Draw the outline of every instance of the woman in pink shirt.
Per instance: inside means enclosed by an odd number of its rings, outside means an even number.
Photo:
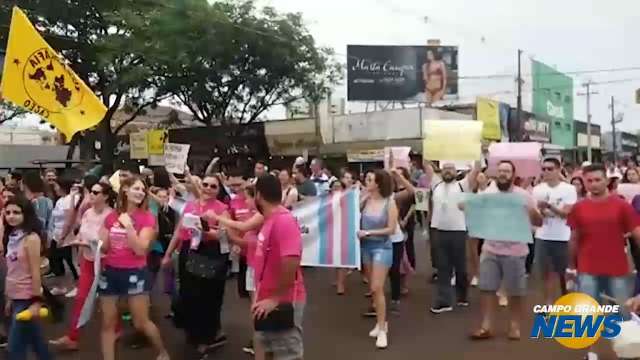
[[[30,346],[39,360],[48,360],[52,358],[46,344],[40,324],[38,320],[40,308],[43,302],[40,263],[41,240],[38,234],[41,232],[41,226],[33,205],[26,199],[22,197],[16,197],[5,203],[0,231],[3,235],[3,244],[6,244],[6,259],[7,271],[5,281],[5,292],[8,302],[7,307],[10,311],[10,319],[11,323],[9,332],[8,359],[26,359],[27,351]],[[17,321],[16,315],[25,310],[29,311],[35,319],[28,321]]]
[[[136,330],[146,335],[159,354],[156,360],[169,360],[169,355],[163,343],[157,327],[149,318],[149,292],[151,288],[150,275],[147,269],[147,254],[156,236],[156,221],[152,213],[148,210],[146,185],[139,177],[133,177],[122,182],[118,196],[116,209],[108,215],[98,235],[103,244],[102,251],[106,254],[98,288],[103,316],[102,333],[102,351],[104,360],[115,360],[115,351],[116,329],[118,322],[118,300],[123,297],[127,298]]]
[[[189,202],[185,205],[182,218],[162,262],[165,267],[171,263],[170,256],[176,249],[180,249],[178,272],[179,280],[179,302],[175,316],[177,322],[181,324],[186,333],[188,343],[196,347],[199,353],[205,355],[208,351],[226,344],[226,337],[220,334],[221,327],[220,318],[228,267],[229,244],[224,233],[220,231],[218,222],[213,219],[203,219],[204,213],[211,212],[223,217],[228,217],[228,207],[223,201],[229,198],[218,176],[206,176],[202,181],[199,190],[199,198]]]
[[[113,190],[109,184],[97,183],[91,186],[86,197],[90,207],[81,215],[80,226],[76,241],[69,245],[81,246],[80,252],[82,256],[80,260],[80,276],[78,282],[78,291],[74,301],[70,326],[67,335],[50,342],[50,344],[58,347],[62,350],[69,351],[74,351],[78,350],[78,346],[79,330],[77,326],[80,314],[88,295],[95,276],[94,271],[94,261],[96,255],[92,249],[92,243],[97,244],[97,236],[104,224],[106,219],[113,211],[110,205],[112,198]]]

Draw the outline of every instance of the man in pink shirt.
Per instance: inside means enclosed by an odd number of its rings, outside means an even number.
[[[302,324],[306,294],[300,263],[302,252],[302,239],[298,223],[291,213],[281,205],[282,191],[278,179],[270,174],[258,178],[256,185],[256,206],[266,219],[259,234],[254,261],[257,287],[256,302],[252,308],[254,322],[270,318],[287,318],[286,309],[289,304],[293,304],[293,327],[285,325],[276,331],[263,330],[255,332],[256,359],[276,359],[303,360],[303,350]],[[280,325],[289,321],[282,321]]]
[[[520,322],[523,310],[523,299],[526,295],[527,284],[526,277],[526,260],[529,250],[527,243],[518,242],[498,241],[486,239],[482,249],[479,268],[479,288],[482,292],[481,299],[482,324],[480,329],[470,335],[473,340],[485,340],[493,337],[492,328],[492,320],[497,304],[496,291],[503,285],[509,297],[509,303],[510,323],[508,336],[510,340],[520,340]],[[538,226],[542,225],[542,217],[537,209],[535,201],[531,194],[513,184],[516,170],[512,162],[508,161],[501,161],[498,166],[498,177],[484,193],[488,193],[511,192],[521,194],[526,200],[529,219],[532,225]]]

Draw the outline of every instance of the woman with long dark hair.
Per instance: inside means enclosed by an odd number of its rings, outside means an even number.
[[[50,344],[58,347],[62,350],[69,351],[78,351],[79,329],[77,325],[80,317],[81,311],[88,296],[95,277],[94,270],[94,263],[96,256],[92,247],[97,243],[99,231],[103,226],[108,215],[112,213],[112,209],[113,191],[110,185],[102,183],[96,183],[91,186],[89,194],[86,198],[88,199],[90,206],[83,214],[80,221],[80,227],[76,238],[72,245],[81,247],[80,272],[80,276],[78,282],[78,290],[74,302],[71,318],[70,326],[66,335],[56,340],[50,342]]]
[[[6,252],[7,272],[5,281],[6,285],[5,293],[8,301],[7,308],[10,309],[11,323],[9,334],[8,353],[8,359],[26,359],[27,351],[30,346],[39,360],[48,360],[52,358],[44,338],[39,320],[40,308],[44,301],[43,296],[40,266],[41,248],[41,225],[34,208],[30,201],[23,197],[15,197],[7,202],[4,207],[0,232],[4,235],[3,242]],[[27,309],[34,318],[30,321],[17,321],[16,315]]]
[[[226,236],[215,219],[210,217],[204,218],[205,213],[212,212],[225,218],[229,217],[227,204],[229,197],[219,176],[206,175],[199,186],[199,198],[186,204],[180,221],[162,263],[166,266],[171,262],[170,256],[176,249],[180,249],[178,272],[179,280],[179,303],[176,315],[176,321],[181,324],[186,333],[188,343],[196,347],[199,354],[206,357],[207,351],[226,344],[226,337],[221,334],[221,311],[228,268],[228,260],[229,246]]]
[[[579,177],[574,177],[571,179],[571,183],[575,188],[577,193],[578,199],[579,200],[586,198],[587,194],[587,191],[582,177],[577,176]]]
[[[156,235],[156,220],[148,208],[147,185],[138,177],[134,176],[123,181],[120,185],[116,209],[109,214],[99,232],[99,238],[103,243],[102,251],[106,254],[98,288],[103,316],[102,333],[102,351],[104,360],[115,360],[116,329],[118,322],[118,300],[126,297],[136,330],[145,334],[159,354],[156,360],[169,360],[169,355],[162,341],[158,328],[149,318],[149,292],[151,288],[150,277],[147,267],[147,255]]]

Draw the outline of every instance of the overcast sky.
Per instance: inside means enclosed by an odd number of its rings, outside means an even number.
[[[259,0],[259,4],[273,6],[282,11],[301,11],[312,33],[320,45],[333,47],[340,55],[338,59],[346,63],[346,44],[422,45],[429,39],[441,39],[443,45],[459,45],[459,76],[517,73],[517,48],[525,50],[523,62],[532,57],[565,72],[640,67],[640,50],[638,38],[640,34],[640,0],[443,0],[439,1],[415,0],[326,0],[322,1],[300,0]],[[611,95],[616,97],[616,111],[625,112],[625,121],[618,127],[631,131],[640,130],[640,105],[635,104],[634,91],[640,87],[640,69],[633,71],[602,72],[574,75],[574,95],[585,90],[580,85],[589,79],[596,82],[630,79],[630,81],[597,85],[592,88],[600,93],[592,97],[593,122],[603,125],[603,131],[609,131],[610,111],[608,107]],[[476,96],[489,94],[499,91],[513,91],[516,83],[510,79],[480,79],[466,81],[460,84],[460,96],[463,101],[472,101]],[[575,96],[574,101],[574,118],[586,120],[586,98]],[[346,89],[342,86],[340,95],[346,95]],[[523,93],[525,97],[531,97],[531,93]]]

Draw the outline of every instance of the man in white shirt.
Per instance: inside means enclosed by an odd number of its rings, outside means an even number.
[[[548,158],[543,161],[542,168],[544,181],[533,189],[533,195],[543,216],[543,225],[536,230],[536,257],[542,274],[544,278],[544,295],[546,304],[553,304],[554,294],[554,288],[558,288],[555,283],[559,283],[562,294],[566,294],[567,290],[564,276],[568,263],[568,242],[571,235],[571,231],[567,224],[566,219],[572,207],[577,201],[577,194],[574,186],[561,180],[561,164],[556,158]]]
[[[454,269],[456,278],[456,293],[458,306],[468,306],[468,286],[466,266],[466,250],[467,232],[464,213],[459,209],[458,204],[463,201],[465,192],[472,192],[476,183],[476,178],[481,169],[480,162],[476,162],[472,171],[461,181],[456,181],[457,170],[454,163],[449,162],[442,162],[442,182],[436,182],[432,187],[432,194],[430,206],[431,224],[435,238],[430,240],[434,242],[434,249],[438,260],[436,266],[438,271],[436,300],[430,310],[435,314],[452,311],[452,300],[453,296],[450,282]]]
[[[311,161],[310,168],[312,173],[309,179],[313,182],[316,187],[318,196],[329,192],[329,178],[322,170],[323,165],[321,160],[318,158],[316,158]]]

